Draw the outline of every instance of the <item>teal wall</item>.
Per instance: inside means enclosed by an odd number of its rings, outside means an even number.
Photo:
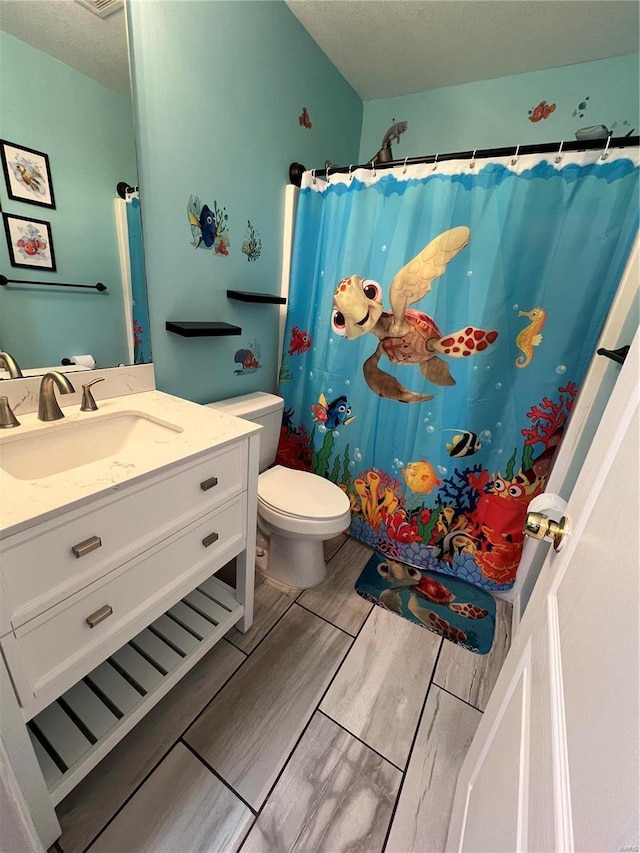
[[[99,366],[112,366],[127,360],[127,354],[120,271],[114,213],[115,186],[120,181],[137,182],[131,101],[6,33],[0,32],[0,136],[12,143],[48,153],[56,204],[55,210],[8,199],[4,179],[0,179],[2,211],[50,222],[58,272],[11,267],[4,232],[0,236],[0,271],[9,278],[84,283],[104,282],[108,287],[108,293],[86,290],[12,287],[0,289],[0,346],[13,354],[22,368],[57,365],[65,355],[92,352]]]
[[[575,131],[582,127],[603,124],[617,135],[625,135],[631,128],[638,134],[640,125],[638,55],[631,55],[437,89],[406,96],[365,102],[359,162],[368,162],[378,151],[387,128],[396,121],[408,120],[409,128],[392,147],[394,158],[522,144],[575,140]],[[557,106],[548,118],[534,123],[529,120],[529,112],[543,100]],[[582,101],[586,103],[582,118],[572,115]]]
[[[226,288],[271,292],[279,291],[282,259],[283,204],[289,164],[296,160],[310,167],[326,161],[351,162],[357,157],[363,103],[282,2],[176,2],[148,3],[130,0],[128,11],[131,43],[144,237],[154,364],[158,388],[200,403],[276,387],[278,308],[227,301]],[[203,203],[227,208],[230,251],[226,257],[193,245],[187,217],[188,196],[197,194]],[[165,321],[222,321],[242,327],[241,336],[224,338],[183,338],[165,331]],[[235,352],[258,341],[260,369],[237,376]],[[249,219],[263,241],[260,259],[250,263],[241,251]],[[297,120],[305,106],[313,126],[306,130]]]

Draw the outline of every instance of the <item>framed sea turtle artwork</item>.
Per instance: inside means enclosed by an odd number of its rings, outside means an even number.
[[[5,140],[0,140],[0,156],[4,173],[8,195],[10,199],[50,208],[56,208],[48,156],[46,153],[23,146],[16,145]]]

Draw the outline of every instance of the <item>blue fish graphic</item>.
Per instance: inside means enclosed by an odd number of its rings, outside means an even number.
[[[188,208],[188,216],[194,238],[194,244],[197,249],[203,242],[206,248],[213,247],[217,232],[217,225],[214,213],[206,204],[202,206],[199,214],[197,214],[198,199],[194,197],[190,197]],[[195,229],[199,229],[200,233],[198,235]]]
[[[341,425],[346,425],[355,419],[356,416],[352,416],[352,410],[348,404],[346,396],[341,396],[328,404],[325,397],[322,393],[319,398],[319,402],[311,407],[315,420],[320,422],[329,430],[334,429]]]
[[[217,226],[214,214],[205,203],[200,213],[199,222],[202,234],[202,239],[206,247],[210,247],[213,245],[217,232]]]

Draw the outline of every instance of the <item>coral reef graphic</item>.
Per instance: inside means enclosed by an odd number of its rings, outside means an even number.
[[[312,458],[312,439],[303,423],[296,428],[293,423],[293,411],[285,408],[283,415],[283,421],[280,432],[279,443],[276,456],[276,463],[295,470],[313,471]]]
[[[338,429],[327,429],[316,420],[309,433],[304,425],[295,426],[296,414],[291,408],[285,411],[278,455],[281,464],[312,471],[333,481],[348,495],[352,514],[350,535],[390,558],[418,568],[455,576],[486,590],[504,590],[513,586],[524,543],[523,526],[529,502],[542,491],[578,390],[576,383],[570,381],[558,388],[558,399],[545,396],[525,413],[530,425],[521,429],[522,443],[514,448],[499,470],[490,470],[480,463],[450,470],[433,491],[416,495],[406,484],[381,467],[369,467],[352,476],[352,458],[361,458],[359,451],[352,457],[349,445],[340,438],[344,424]]]
[[[215,254],[227,256],[230,248],[230,241],[228,229],[228,215],[225,207],[219,207],[214,199],[214,212],[217,224],[217,235],[214,248]]]
[[[144,332],[143,328],[134,316],[132,323],[134,344],[134,364],[140,363],[139,360],[141,356],[141,346],[143,343],[143,338],[142,336]]]
[[[291,382],[293,378],[288,361],[283,357],[280,367],[278,382],[280,383]]]
[[[543,474],[548,473],[549,467],[557,448],[567,419],[573,407],[578,390],[576,383],[568,382],[566,386],[558,388],[559,396],[558,402],[554,402],[545,396],[541,402],[531,407],[525,416],[532,422],[532,426],[521,430],[524,437],[523,460],[523,467],[526,471],[530,468],[536,469]],[[533,448],[538,444],[542,444],[544,449],[534,462],[533,455]]]
[[[246,255],[249,262],[255,261],[260,257],[262,250],[262,241],[251,222],[248,219],[247,224],[248,236],[243,242],[241,248],[242,253]]]

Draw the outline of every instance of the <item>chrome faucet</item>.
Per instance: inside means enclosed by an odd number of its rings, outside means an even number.
[[[24,377],[18,364],[11,354],[7,352],[0,352],[0,367],[6,369],[9,373],[9,377],[12,379]]]
[[[40,386],[38,417],[41,421],[51,421],[63,418],[64,416],[57,401],[55,394],[55,388],[56,384],[62,394],[74,393],[75,389],[67,377],[63,374],[57,371],[52,371],[45,374],[42,379]]]

